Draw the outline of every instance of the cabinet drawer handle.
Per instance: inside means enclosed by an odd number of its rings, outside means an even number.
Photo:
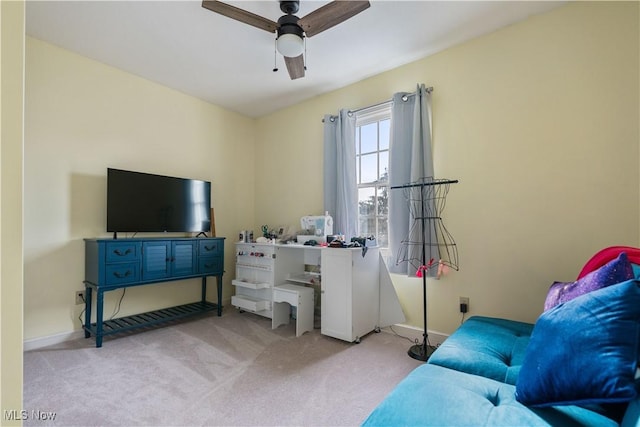
[[[120,279],[125,278],[131,275],[131,270],[127,270],[124,274],[122,274],[118,272],[113,272],[114,276]]]
[[[215,264],[209,264],[205,263],[204,266],[204,267],[208,269],[213,268]]]
[[[216,246],[206,246],[205,244],[204,248],[206,251],[210,251],[215,250]]]
[[[116,255],[121,256],[125,256],[131,253],[131,249],[127,249],[123,254],[119,249],[117,249],[113,251]]]

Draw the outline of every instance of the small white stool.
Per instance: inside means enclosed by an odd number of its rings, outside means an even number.
[[[274,287],[273,296],[273,311],[272,328],[274,329],[281,325],[288,324],[290,317],[290,306],[297,307],[296,326],[296,337],[300,336],[305,332],[313,330],[313,323],[314,307],[313,303],[314,291],[312,288],[291,284],[282,284]]]

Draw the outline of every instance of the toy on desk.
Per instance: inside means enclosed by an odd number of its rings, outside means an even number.
[[[275,244],[277,239],[273,238],[259,237],[256,239],[256,243],[270,243]]]
[[[278,237],[282,235],[284,231],[284,227],[277,230],[275,229],[271,229],[266,225],[262,225],[261,228],[262,233],[262,237],[263,237],[268,240],[274,240],[278,239]]]
[[[377,246],[377,240],[373,235],[368,237],[355,237],[351,238],[351,243],[348,247],[362,247],[362,258],[366,255],[369,247]]]
[[[329,247],[334,248],[344,248],[346,247],[346,243],[345,245],[344,241],[336,239],[337,240],[332,240],[328,245]]]
[[[377,246],[377,241],[375,237],[373,236],[370,236],[366,237],[352,237],[351,239],[351,243],[355,246],[370,247]]]

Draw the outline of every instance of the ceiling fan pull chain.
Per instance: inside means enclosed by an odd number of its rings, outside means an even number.
[[[274,42],[274,65],[273,72],[277,72],[278,71],[277,64],[277,39],[275,39]]]
[[[303,39],[304,43],[304,50],[303,65],[305,72],[307,69],[307,48],[307,39],[306,37]]]

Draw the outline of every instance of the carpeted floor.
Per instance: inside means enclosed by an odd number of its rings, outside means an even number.
[[[102,348],[96,348],[94,339],[81,339],[50,347],[24,352],[24,409],[28,415],[24,425],[131,426],[206,426],[211,425],[240,426],[337,426],[358,425],[395,385],[414,368],[423,363],[406,356],[410,342],[389,332],[372,333],[363,338],[360,344],[352,344],[321,335],[319,329],[296,338],[293,323],[272,331],[270,319],[226,308],[222,317],[210,316],[115,338],[106,338]],[[53,421],[38,420],[31,416],[39,411],[56,413]]]

